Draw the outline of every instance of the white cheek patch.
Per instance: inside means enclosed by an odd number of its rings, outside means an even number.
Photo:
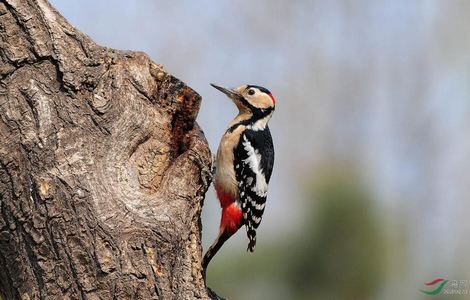
[[[257,92],[256,94],[251,96],[246,96],[248,97],[247,99],[250,104],[256,107],[261,109],[265,109],[269,107],[273,107],[274,106],[274,102],[270,96],[266,94],[261,92]]]

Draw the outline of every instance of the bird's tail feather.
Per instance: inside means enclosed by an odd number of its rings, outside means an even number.
[[[202,261],[203,273],[204,281],[205,279],[205,273],[208,265],[212,259],[222,246],[228,239],[232,234],[231,234],[224,230],[225,231],[221,231],[216,239],[213,243],[208,249],[205,254]]]
[[[254,252],[256,244],[256,237],[254,240],[250,240],[247,248],[247,251],[252,252]]]
[[[247,249],[247,251],[252,252],[254,252],[256,244],[256,232],[254,228],[253,227],[251,222],[248,222],[247,227],[247,235],[249,239],[249,243]]]

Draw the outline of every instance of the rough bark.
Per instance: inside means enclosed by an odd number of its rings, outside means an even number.
[[[200,213],[209,178],[204,174],[210,163],[210,153],[203,134],[195,122],[201,99],[198,94],[154,63],[143,53],[119,51],[98,46],[86,36],[75,29],[44,0],[0,0],[0,292],[5,299],[202,299],[217,298],[207,291],[201,275],[201,230]]]

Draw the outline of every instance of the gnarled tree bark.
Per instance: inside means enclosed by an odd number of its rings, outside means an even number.
[[[75,29],[44,0],[1,0],[0,6],[0,291],[4,299],[211,299],[201,276],[201,231],[200,212],[210,178],[204,172],[210,165],[210,152],[202,132],[194,122],[202,99],[198,94],[154,63],[143,53],[117,51],[99,46]]]

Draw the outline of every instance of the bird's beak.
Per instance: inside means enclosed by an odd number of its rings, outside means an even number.
[[[212,83],[210,85],[228,96],[230,98],[233,100],[238,100],[241,96],[239,93],[231,89],[227,89],[219,86]]]

